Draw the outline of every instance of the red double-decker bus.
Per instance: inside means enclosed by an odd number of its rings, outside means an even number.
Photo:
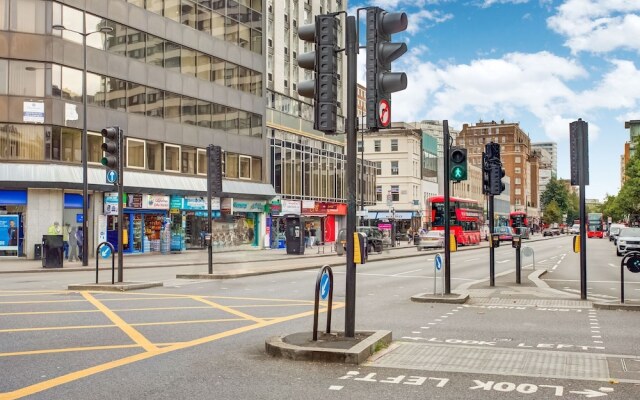
[[[482,224],[483,211],[476,200],[450,197],[450,228],[455,237],[457,245],[466,245],[479,244],[481,240],[480,228]],[[432,226],[432,230],[444,230],[444,196],[436,196],[428,199],[431,208]]]

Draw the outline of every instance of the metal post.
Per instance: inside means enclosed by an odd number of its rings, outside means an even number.
[[[444,235],[445,235],[444,242],[445,265],[444,266],[445,286],[444,291],[447,295],[451,293],[451,287],[450,283],[451,273],[450,269],[451,265],[450,260],[451,256],[450,251],[450,200],[449,167],[450,138],[448,124],[448,120],[444,120],[443,123],[444,166]]]
[[[86,41],[87,35],[84,31],[86,28],[86,11],[83,10],[83,30],[82,34],[83,42],[83,79],[82,77],[83,90],[82,94],[83,100],[83,130],[81,142],[81,156],[83,179],[83,219],[82,226],[83,230],[82,247],[82,266],[88,266],[88,255],[89,251],[88,244],[88,239],[89,235],[88,228],[88,149],[87,126],[87,46]]]
[[[578,126],[578,165],[580,166],[578,170],[579,185],[580,229],[580,268],[581,290],[581,300],[587,300],[587,266],[586,249],[587,237],[586,224],[588,224],[585,200],[586,192],[585,188],[586,184],[585,179],[585,173],[588,168],[584,151],[586,147],[586,124],[579,119]]]
[[[490,258],[489,263],[490,269],[489,274],[490,272],[490,285],[491,287],[495,286],[495,251],[493,245],[493,237],[491,237],[490,244],[491,242],[490,251]],[[492,235],[494,231],[494,198],[493,194],[488,196],[489,208],[489,225],[490,235]]]
[[[358,41],[356,30],[356,20],[354,16],[347,16],[346,21],[346,46],[347,68],[347,117],[345,122],[346,134],[347,164],[346,172],[347,186],[347,221],[346,232],[347,250],[346,277],[345,337],[355,337],[355,307],[356,285],[356,266],[354,262],[354,237],[356,221],[356,169],[357,147],[356,118],[357,62]]]
[[[207,158],[208,162],[207,175],[207,217],[208,215],[207,224],[208,230],[209,240],[207,244],[208,256],[208,274],[213,274],[213,264],[212,245],[213,241],[212,228],[212,196],[211,177],[212,173],[211,168],[211,159],[213,150],[213,146],[211,143],[207,148]],[[206,240],[206,234],[205,236],[205,242]]]
[[[362,145],[361,150],[360,183],[360,210],[362,214],[364,211],[364,194],[365,190],[364,179],[364,130],[365,132],[364,126],[364,122],[361,127],[361,141]],[[361,220],[360,225],[363,226],[364,224],[364,216],[361,216]]]
[[[516,282],[517,284],[521,284],[521,254],[520,247],[516,247]]]
[[[123,226],[124,220],[123,215],[124,211],[123,200],[123,187],[124,145],[124,136],[118,125],[116,128],[118,132],[118,282],[123,282]]]

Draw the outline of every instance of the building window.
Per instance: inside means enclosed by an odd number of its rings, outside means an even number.
[[[379,140],[375,140],[374,143],[374,151],[376,152],[380,152],[381,150],[381,141]]]
[[[376,202],[382,202],[382,186],[376,186]]]
[[[521,157],[517,156],[516,158],[515,156],[515,163],[521,163]]]
[[[515,152],[519,153],[521,150],[520,145],[515,145]]]
[[[242,179],[251,179],[251,157],[245,156],[239,156],[239,178]]]
[[[375,164],[376,172],[376,176],[378,176],[382,175],[382,166],[381,168],[382,162],[380,161],[376,161]]]
[[[154,171],[163,171],[163,147],[162,143],[157,142],[153,141],[146,141],[146,169]]]
[[[165,171],[172,172],[180,172],[180,150],[181,150],[180,146],[165,144],[164,147],[164,153]]]
[[[519,188],[515,188],[515,192],[514,192],[517,196],[521,195],[521,189]]]
[[[398,161],[391,161],[391,175],[399,175],[399,170]]]
[[[521,201],[520,199],[516,199],[515,201],[515,205],[521,205]]]
[[[100,164],[102,156],[102,151],[101,146],[103,142],[102,134],[92,132],[88,132],[87,138],[88,150],[88,155],[87,159],[88,163],[95,163]]]
[[[398,139],[391,139],[391,151],[398,151]]]
[[[359,153],[364,151],[363,147],[363,143],[362,141],[358,141],[357,144],[357,152]]]
[[[520,174],[521,172],[521,168],[519,167],[515,167],[515,172],[516,174]]]
[[[392,201],[397,201],[401,200],[399,198],[400,193],[399,186],[397,185],[392,185],[391,188]]]
[[[139,140],[131,138],[127,138],[127,167],[130,168],[145,169],[145,143],[143,140]]]
[[[521,178],[515,178],[515,184],[519,184],[517,185],[521,184]]]
[[[206,150],[202,149],[197,149],[197,168],[196,173],[199,175],[206,175],[207,173],[207,154]]]

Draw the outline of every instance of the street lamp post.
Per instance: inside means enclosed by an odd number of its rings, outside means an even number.
[[[63,31],[64,30],[76,33],[82,36],[83,60],[83,90],[82,96],[83,100],[83,132],[81,140],[81,152],[83,176],[83,216],[82,227],[83,231],[82,240],[82,266],[88,266],[88,217],[88,146],[87,123],[87,47],[86,40],[89,35],[96,33],[102,33],[107,34],[113,31],[112,27],[104,26],[97,31],[87,32],[82,32],[66,28],[64,25],[53,25],[51,29]],[[86,11],[83,11],[83,26],[86,31]]]
[[[366,116],[362,116],[361,123],[361,152],[360,185],[360,210],[362,214],[364,211],[364,194],[365,190],[364,179],[364,136],[365,128]],[[361,216],[361,221],[360,225],[363,226],[364,224],[364,216]]]

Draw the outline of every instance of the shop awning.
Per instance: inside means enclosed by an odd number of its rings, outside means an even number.
[[[82,166],[47,164],[0,163],[0,186],[8,188],[43,188],[82,189]],[[202,177],[153,173],[127,170],[124,174],[124,191],[128,193],[153,193],[206,196],[206,179]],[[272,199],[276,194],[272,185],[263,183],[223,180],[223,197],[240,197],[250,199]],[[106,169],[90,167],[87,172],[90,190],[113,191],[115,186],[106,183]]]

